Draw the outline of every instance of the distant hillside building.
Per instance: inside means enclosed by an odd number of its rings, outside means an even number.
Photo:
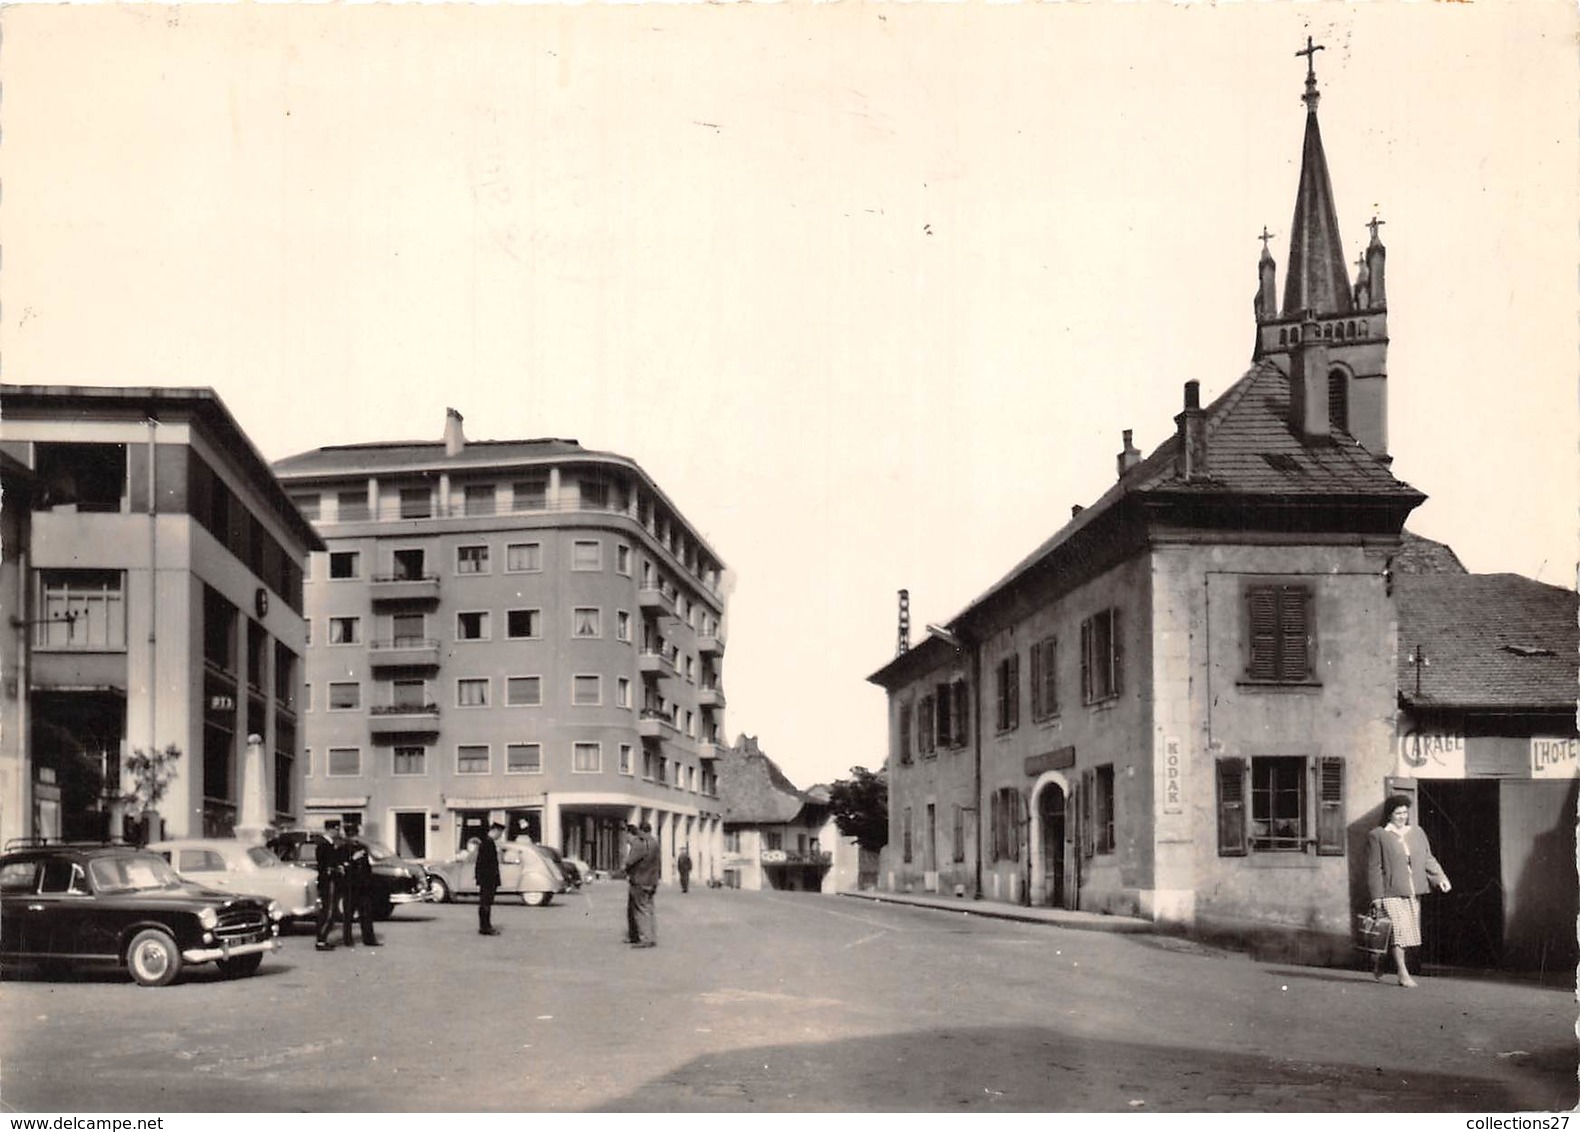
[[[323,448],[279,461],[274,469],[328,546],[313,558],[306,587],[311,638],[307,653],[308,824],[356,816],[371,836],[412,857],[445,857],[496,820],[604,870],[618,869],[620,824],[649,820],[662,841],[667,876],[678,845],[689,844],[700,875],[708,875],[723,839],[714,765],[721,748],[725,599],[723,561],[635,461],[565,440],[467,441],[459,412],[450,411],[442,441],[373,443]]]
[[[830,811],[828,788],[819,784],[804,792],[796,788],[773,760],[762,751],[756,737],[741,735],[734,746],[725,751],[719,763],[720,800],[724,811],[724,842],[719,879],[727,887],[755,890],[768,889],[831,893],[856,887],[857,848],[853,840],[841,835]]]
[[[260,823],[293,824],[302,816],[301,659],[306,643],[301,562],[322,544],[216,394],[208,389],[4,385],[0,389],[0,469],[5,472],[5,561],[0,590],[19,647],[7,642],[6,691],[0,703],[0,817],[6,836],[95,837],[123,835],[123,761],[133,749],[180,749],[175,781],[160,809],[166,835],[225,835],[235,830],[243,801],[242,770],[252,735],[264,797],[251,799]]]

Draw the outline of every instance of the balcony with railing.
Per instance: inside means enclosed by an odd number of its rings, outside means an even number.
[[[658,739],[677,737],[680,731],[671,714],[654,708],[644,708],[640,713],[638,720],[638,732],[641,737]]]
[[[638,590],[639,606],[646,612],[675,615],[676,609],[675,592],[671,589],[656,583],[644,583]]]
[[[696,639],[697,652],[701,656],[722,656],[725,651],[725,639],[720,629],[699,632]]]
[[[721,684],[715,681],[698,687],[697,692],[697,702],[699,706],[711,708],[722,708],[726,706],[726,699]]]
[[[395,575],[377,575],[372,578],[369,589],[371,601],[374,605],[436,603],[440,596],[440,578],[436,575]]]
[[[699,759],[708,760],[716,760],[722,756],[726,748],[715,739],[704,738],[698,742],[698,753]]]
[[[674,676],[677,672],[674,662],[665,652],[655,649],[643,648],[638,655],[638,671],[645,675],[661,675]]]
[[[428,638],[408,637],[372,641],[369,650],[369,663],[372,668],[437,668],[441,662],[441,648],[439,640]]]
[[[369,712],[370,731],[374,735],[420,734],[433,734],[438,732],[440,710],[438,704],[429,702],[420,704],[397,704],[373,706]]]

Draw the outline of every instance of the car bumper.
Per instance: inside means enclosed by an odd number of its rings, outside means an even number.
[[[189,949],[182,952],[183,959],[189,963],[202,963],[245,955],[270,952],[280,950],[281,944],[277,939],[270,939],[246,943],[232,944],[221,942],[211,947]]]
[[[420,892],[403,892],[391,894],[388,899],[391,904],[403,904],[420,902],[429,899],[427,889]]]
[[[316,919],[319,914],[320,906],[318,900],[312,903],[284,909],[284,919]]]

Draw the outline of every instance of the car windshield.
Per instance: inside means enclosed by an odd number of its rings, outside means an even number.
[[[156,855],[140,853],[98,858],[90,862],[89,869],[95,889],[102,893],[154,890],[182,885],[181,879],[166,861]]]
[[[366,843],[370,858],[374,861],[382,861],[395,858],[395,854],[385,846],[375,843]]]
[[[282,867],[283,861],[268,849],[260,846],[256,846],[247,849],[247,855],[254,864],[261,868],[273,868]]]

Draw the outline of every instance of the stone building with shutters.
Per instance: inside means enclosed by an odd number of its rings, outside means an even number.
[[[958,614],[868,678],[888,692],[891,838],[883,887],[1145,916],[1186,930],[1313,958],[1348,954],[1351,916],[1364,875],[1364,835],[1377,821],[1395,751],[1397,615],[1390,564],[1404,546],[1403,522],[1425,497],[1393,474],[1387,445],[1385,252],[1374,220],[1356,279],[1349,279],[1317,116],[1318,86],[1308,65],[1303,148],[1281,305],[1276,292],[1277,267],[1263,235],[1251,368],[1209,402],[1187,381],[1171,435],[1145,456],[1124,431],[1115,483]]]

